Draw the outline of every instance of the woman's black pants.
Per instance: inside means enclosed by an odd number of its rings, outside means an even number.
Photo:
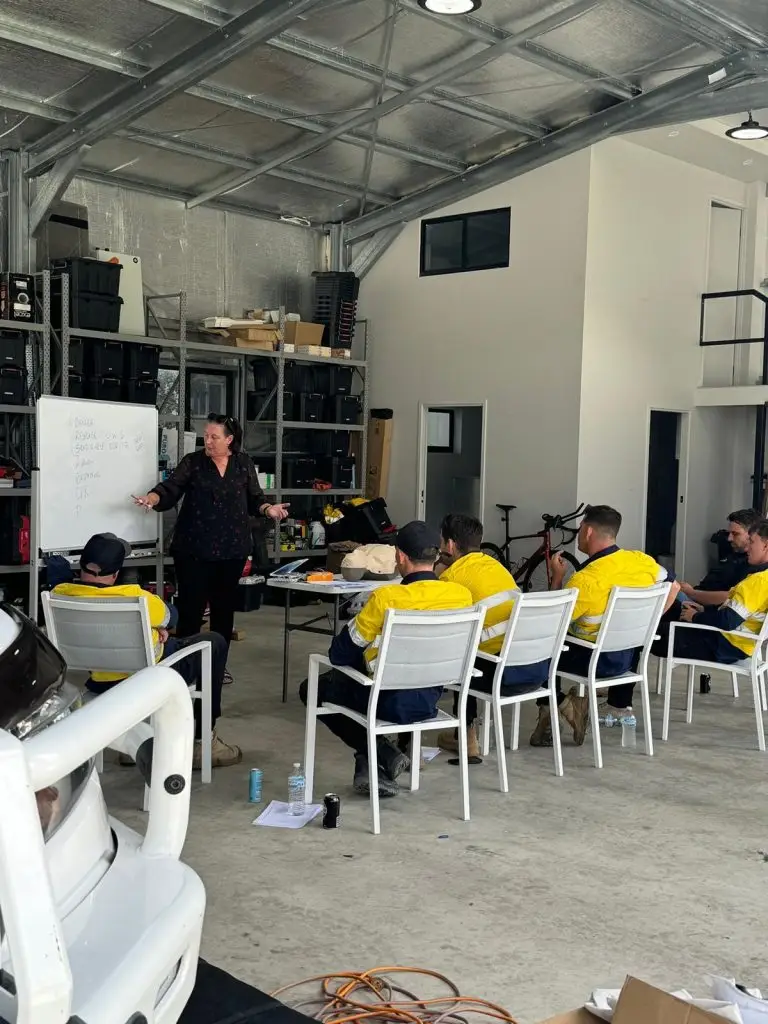
[[[202,561],[189,556],[176,554],[174,558],[177,587],[176,605],[179,615],[176,633],[179,638],[184,638],[200,632],[206,606],[210,609],[209,627],[212,632],[219,633],[229,646],[232,635],[238,584],[246,559],[242,558],[217,561]]]

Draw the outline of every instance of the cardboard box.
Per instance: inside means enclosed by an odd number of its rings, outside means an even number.
[[[297,346],[321,346],[323,335],[325,329],[324,325],[301,321],[293,321],[287,320],[285,324],[285,342]]]
[[[628,976],[621,991],[613,1017],[613,1024],[723,1024],[723,1017],[694,1006],[647,983]],[[582,1007],[573,1010],[548,1019],[544,1024],[599,1024],[600,1019]]]
[[[372,414],[369,420],[368,431],[367,465],[365,483],[365,497],[369,499],[386,496],[390,471],[393,422],[391,415],[387,418],[383,417],[377,417]]]
[[[296,354],[300,354],[309,355],[315,357],[320,357],[331,358],[331,349],[326,346],[316,345],[296,345],[295,348]]]

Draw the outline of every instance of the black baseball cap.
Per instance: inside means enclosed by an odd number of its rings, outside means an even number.
[[[111,533],[104,533],[91,536],[81,553],[80,562],[81,569],[95,576],[110,576],[120,571],[123,566],[124,560],[131,550],[129,543]]]
[[[397,530],[395,545],[410,559],[417,560],[423,557],[423,553],[429,549],[439,550],[440,542],[439,532],[423,521],[416,520],[409,523]]]

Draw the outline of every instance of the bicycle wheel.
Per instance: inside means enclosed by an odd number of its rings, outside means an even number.
[[[522,592],[542,592],[548,590],[549,583],[545,555],[541,553],[530,561],[524,576],[519,584]],[[567,566],[563,584],[580,568],[580,563],[571,553],[564,551],[560,552]]]
[[[502,548],[490,542],[485,542],[480,545],[480,549],[482,553],[488,555],[509,569],[509,564],[503,553]]]

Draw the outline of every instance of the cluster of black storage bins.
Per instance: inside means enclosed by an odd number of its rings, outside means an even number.
[[[18,405],[26,403],[26,336],[21,332],[1,330],[0,335],[0,404]]]
[[[283,447],[292,453],[284,456],[282,487],[290,489],[311,489],[317,479],[327,482],[337,489],[352,489],[355,485],[355,459],[350,454],[350,432],[344,426],[359,425],[362,411],[361,398],[352,394],[354,370],[350,367],[333,364],[289,362],[285,366],[285,389],[283,395],[283,416],[285,421],[296,423],[325,423],[339,425],[339,430],[319,430],[293,428]],[[254,390],[248,393],[247,419],[251,421],[257,418],[267,422],[276,420],[275,372],[266,360],[254,360]]]
[[[77,330],[102,331],[106,334],[118,332],[122,300],[119,296],[121,264],[78,257],[52,262],[52,310],[60,310],[61,274],[69,274],[69,314],[71,335],[67,370],[69,377],[69,395],[114,402],[120,401],[156,405],[158,387],[159,349],[154,345],[77,338]],[[54,359],[54,377],[61,372],[57,352]],[[61,391],[60,383],[56,390]]]

